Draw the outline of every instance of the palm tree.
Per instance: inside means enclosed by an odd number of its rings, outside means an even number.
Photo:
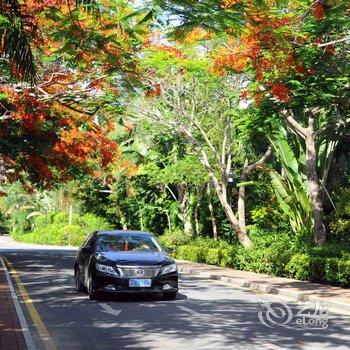
[[[36,70],[33,52],[31,46],[31,42],[35,35],[36,29],[30,21],[30,18],[25,18],[21,10],[21,6],[17,0],[0,0],[0,49],[3,57],[9,62],[11,73],[23,80],[29,80],[32,84],[35,80]]]

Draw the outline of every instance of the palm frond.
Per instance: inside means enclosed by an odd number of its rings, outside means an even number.
[[[0,45],[3,54],[9,61],[11,68],[12,74],[21,79],[34,83],[35,81],[36,70],[34,57],[31,46],[31,40],[30,36],[34,35],[36,29],[29,23],[27,23],[20,11],[20,5],[18,0],[0,0],[0,13],[3,19],[2,23],[0,27]],[[26,27],[33,31],[30,33]]]
[[[194,0],[154,0],[154,3],[164,11],[169,14],[170,22],[174,22],[173,25],[174,29],[173,36],[180,36],[196,26],[214,32],[221,32],[233,27],[242,21],[242,11],[225,9],[220,6],[220,1],[216,0],[204,0],[200,1]]]

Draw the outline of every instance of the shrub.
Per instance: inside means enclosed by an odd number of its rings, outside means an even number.
[[[257,227],[261,229],[268,230],[280,231],[285,229],[289,227],[289,221],[287,216],[281,212],[276,202],[274,203],[270,203],[266,206],[261,206],[253,208],[250,212],[252,221]]]
[[[310,259],[309,272],[309,276],[308,280],[311,282],[325,283],[325,276],[326,258],[318,256],[312,256]]]
[[[325,264],[325,277],[324,279],[326,283],[333,284],[337,284],[341,282],[339,280],[338,282],[339,276],[339,259],[337,258],[327,258]]]
[[[69,214],[64,212],[59,212],[55,214],[54,213],[52,220],[53,223],[55,224],[59,224],[68,223],[69,221]],[[76,216],[75,214],[74,216]]]
[[[343,259],[338,261],[338,271],[337,280],[342,287],[349,287],[350,285],[350,260],[343,260]]]
[[[174,256],[179,259],[210,264],[225,267],[231,267],[236,269],[252,271],[272,275],[286,277],[291,277],[300,280],[321,283],[326,283],[348,287],[350,286],[350,249],[348,245],[344,244],[328,244],[318,247],[307,245],[300,245],[300,241],[296,238],[291,237],[288,233],[271,233],[259,230],[252,230],[251,237],[253,245],[250,249],[246,249],[242,246],[238,244],[231,245],[225,241],[215,241],[209,238],[205,238],[193,239],[186,244],[176,246]]]
[[[330,234],[329,238],[339,242],[350,242],[350,189],[346,188],[340,188],[337,193],[333,194],[336,207],[337,211],[329,217],[329,222]]]
[[[204,258],[206,263],[213,265],[220,265],[222,252],[220,248],[209,248],[205,254]]]
[[[182,230],[177,228],[171,231],[167,230],[166,230],[164,234],[161,236],[159,238],[162,244],[167,247],[173,247],[189,243],[193,238],[192,234],[188,233],[186,233]]]
[[[44,228],[50,224],[52,223],[52,219],[53,215],[48,214],[46,215],[40,215],[35,217],[34,224],[34,228],[36,229],[40,229]]]
[[[301,280],[308,280],[310,275],[309,271],[310,263],[310,256],[307,254],[295,254],[291,259],[289,263],[287,264],[286,269],[290,274],[290,278],[291,277]]]
[[[221,249],[221,258],[219,264],[219,266],[224,267],[234,267],[234,258],[236,254],[236,252],[237,246],[232,246],[230,247]]]
[[[325,282],[325,276],[326,258],[317,256],[313,256],[306,254],[297,254],[292,257],[291,261],[287,264],[286,269],[292,275],[290,276],[299,280],[307,280],[311,282]]]
[[[350,260],[348,259],[333,257],[333,258],[322,256],[314,256],[307,254],[295,254],[286,268],[294,278],[301,280],[307,280],[311,282],[324,283],[328,283],[334,285],[339,285],[343,287],[350,287]]]
[[[194,246],[190,245],[183,245],[185,246],[180,246],[176,248],[175,253],[176,258],[179,259],[191,261],[196,262],[205,262],[204,255],[205,257],[205,251],[203,247]]]
[[[73,215],[73,224],[69,226],[68,219],[69,221],[68,214],[59,212],[61,213],[42,215],[35,218],[34,225],[34,229],[28,233],[21,234],[17,232],[13,232],[12,235],[16,240],[28,243],[34,243],[52,245],[81,245],[89,234],[94,231],[100,229],[110,229],[111,227],[106,220],[91,214],[79,215]]]
[[[336,244],[328,244],[320,247],[307,247],[306,252],[312,256],[331,257],[336,257],[340,258],[346,250],[346,248],[344,245]]]

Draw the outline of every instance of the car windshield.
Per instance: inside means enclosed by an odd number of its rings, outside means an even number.
[[[114,234],[116,235],[100,235],[97,240],[96,249],[97,252],[104,252],[117,251],[119,252],[128,251],[159,252],[162,251],[161,245],[159,244],[153,236],[140,234],[141,235]]]

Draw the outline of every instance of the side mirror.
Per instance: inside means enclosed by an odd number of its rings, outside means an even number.
[[[90,246],[85,246],[81,248],[81,252],[84,253],[90,253],[92,249],[92,247]]]
[[[165,250],[166,253],[170,254],[174,252],[174,248],[168,247],[166,247]]]

